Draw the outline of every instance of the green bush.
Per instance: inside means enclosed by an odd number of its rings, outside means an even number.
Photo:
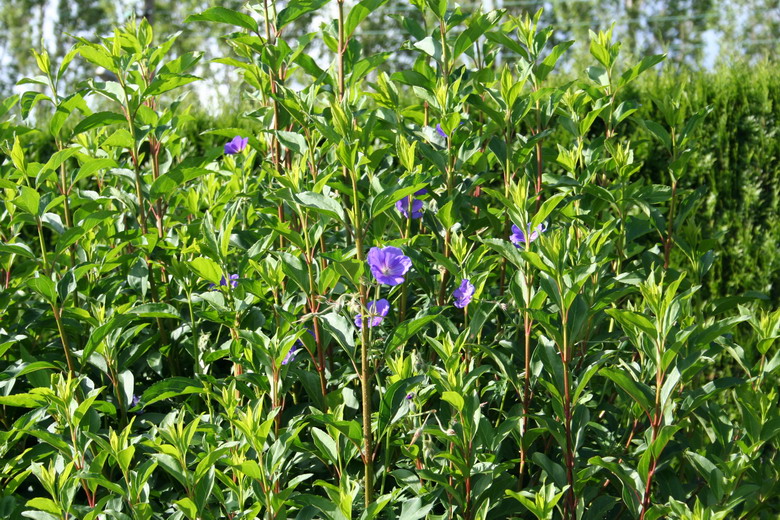
[[[682,184],[687,188],[703,190],[703,198],[696,221],[700,236],[717,240],[717,259],[705,284],[708,294],[715,298],[761,292],[776,306],[780,299],[780,161],[780,72],[774,64],[761,63],[756,65],[740,64],[720,67],[716,70],[698,72],[667,70],[659,75],[646,75],[637,83],[636,96],[646,101],[640,109],[641,117],[654,121],[664,120],[661,111],[651,100],[668,98],[680,91],[682,111],[695,112],[708,106],[712,109],[698,131],[697,144],[691,155],[687,174]],[[627,135],[637,146],[636,156],[645,163],[641,174],[656,182],[666,182],[668,161],[658,142],[648,140],[638,125]]]
[[[292,0],[280,11],[208,9],[188,21],[223,24],[232,54],[218,60],[243,74],[247,109],[236,123],[201,119],[179,97],[202,54],[194,51],[170,57],[173,40],[157,40],[148,22],[131,23],[98,42],[81,40],[63,63],[52,64],[45,53],[35,55],[43,75],[23,81],[31,90],[0,105],[0,187],[3,191],[0,314],[0,514],[46,520],[252,519],[442,519],[775,518],[780,511],[778,383],[780,312],[763,310],[748,298],[722,299],[704,291],[720,246],[697,224],[706,192],[690,179],[712,109],[690,108],[680,92],[662,96],[652,120],[631,90],[664,56],[622,65],[610,31],[591,35],[592,64],[581,76],[563,84],[552,72],[572,42],[559,42],[536,18],[504,19],[502,11],[465,15],[442,0],[410,1],[421,16],[405,22],[413,64],[390,75],[379,70],[387,55],[367,55],[352,34],[383,0],[364,0],[349,10],[337,0],[337,19],[295,42],[284,40],[286,26],[329,2]],[[58,87],[69,58],[104,67],[116,81],[87,80],[70,92]],[[313,38],[321,38],[334,54],[325,71],[306,52]],[[43,141],[22,122],[38,103]],[[646,146],[656,169],[645,169],[635,147]],[[496,64],[498,53],[514,58],[512,67]]]

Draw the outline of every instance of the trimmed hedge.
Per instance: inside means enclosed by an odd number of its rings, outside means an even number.
[[[648,74],[637,83],[639,99],[662,99],[676,89],[682,89],[682,101],[689,114],[710,105],[711,111],[699,129],[698,146],[690,160],[688,174],[680,181],[683,188],[703,188],[705,193],[695,222],[701,237],[714,237],[718,240],[717,259],[705,282],[705,288],[714,298],[742,294],[751,291],[759,291],[768,295],[774,307],[780,299],[780,221],[777,216],[780,211],[780,138],[780,70],[769,62],[755,65],[739,64],[723,66],[712,72],[676,71],[667,66],[661,75]],[[640,174],[659,182],[668,182],[667,161],[659,141],[648,139],[645,129],[635,126],[629,138],[637,143],[636,154],[645,164]],[[639,110],[644,119],[662,121],[663,117],[657,105],[648,103]]]

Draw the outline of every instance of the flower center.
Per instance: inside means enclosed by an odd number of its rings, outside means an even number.
[[[386,275],[391,273],[389,272],[392,270],[390,270],[389,266],[383,266],[381,269],[382,274]]]

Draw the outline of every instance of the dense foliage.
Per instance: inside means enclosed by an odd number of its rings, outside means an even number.
[[[390,53],[366,55],[353,34],[382,0],[364,0],[349,11],[337,0],[339,16],[318,33],[285,42],[284,27],[329,2],[314,0],[251,15],[216,6],[189,18],[190,24],[226,24],[233,54],[217,60],[241,71],[249,106],[238,128],[211,128],[218,147],[187,137],[189,110],[180,94],[201,56],[197,51],[170,57],[174,39],[156,41],[147,22],[129,24],[100,42],[82,40],[61,64],[36,53],[42,75],[22,81],[32,90],[0,104],[2,221],[0,356],[0,514],[40,519],[439,518],[679,518],[774,518],[780,513],[777,454],[780,311],[769,312],[748,296],[712,298],[708,289],[719,242],[700,221],[707,189],[694,189],[702,122],[717,115],[711,106],[692,110],[683,88],[640,106],[635,81],[664,58],[656,55],[624,67],[610,32],[591,34],[592,65],[575,81],[556,82],[552,70],[573,42],[557,42],[537,16],[515,19],[496,12],[465,15],[442,0],[411,0],[426,21],[405,23],[414,65],[389,75],[376,70]],[[113,80],[86,80],[68,94],[57,83],[75,58],[111,72]],[[37,103],[52,108],[44,127],[55,145],[50,153],[28,149],[34,132],[22,122]],[[335,57],[326,71],[307,52],[307,44],[322,40]],[[656,142],[649,170],[634,156]]]
[[[780,209],[780,139],[780,71],[767,63],[751,67],[742,64],[704,74],[691,74],[680,71],[659,76],[647,75],[639,82],[637,95],[648,101],[639,109],[643,118],[661,121],[663,116],[654,99],[661,99],[675,89],[684,89],[684,111],[698,111],[710,105],[710,113],[697,132],[697,145],[688,164],[688,172],[682,182],[685,187],[702,190],[702,199],[695,222],[702,238],[717,241],[716,256],[713,271],[704,283],[708,295],[714,298],[741,296],[751,291],[758,291],[776,307],[780,302],[780,222],[778,218]],[[640,146],[636,154],[644,163],[642,175],[659,182],[665,181],[666,158],[657,141],[645,141],[650,146]],[[629,135],[636,143],[642,138],[638,135]]]

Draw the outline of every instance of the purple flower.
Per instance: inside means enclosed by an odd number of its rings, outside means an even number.
[[[396,247],[389,246],[384,248],[372,247],[369,252],[367,260],[370,268],[373,275],[379,283],[392,286],[398,285],[404,282],[404,276],[411,267],[412,263],[411,259],[403,254],[402,250]]]
[[[238,286],[238,282],[239,274],[233,274],[229,276],[230,284],[232,288],[236,288]],[[228,286],[228,280],[223,275],[220,281],[220,286]],[[208,289],[215,289],[215,284],[211,283]]]
[[[232,288],[236,288],[238,284],[238,280],[239,276],[238,274],[233,274],[229,276],[230,284]],[[220,281],[220,286],[227,286],[228,282],[224,276],[223,275]]]
[[[248,143],[248,138],[243,138],[240,136],[235,136],[233,139],[224,145],[224,153],[229,155],[233,155],[242,152],[246,147]]]
[[[388,300],[384,299],[379,299],[381,300],[371,301],[368,305],[369,316],[368,326],[372,327],[380,325],[384,317],[388,314],[390,306]],[[358,328],[362,328],[363,324],[363,318],[360,314],[355,317],[355,323]]]
[[[303,343],[302,339],[298,339],[288,352],[285,357],[281,363],[281,365],[286,365],[295,358],[300,349],[305,347]],[[315,338],[314,332],[308,328],[306,330],[308,334]]]
[[[414,398],[415,397],[415,393],[413,392],[409,392],[405,397],[405,399],[410,400]]]
[[[526,236],[520,228],[513,224],[512,227],[512,233],[510,237],[511,242],[517,247],[519,248],[526,243]],[[537,239],[547,228],[547,223],[543,223],[538,225],[534,231],[530,233],[530,223],[529,226],[529,237],[530,235],[529,243],[530,243]]]
[[[412,209],[411,216],[412,219],[417,219],[422,217],[422,213],[423,201],[417,199],[413,199],[410,195],[397,201],[395,205],[396,209],[406,218],[409,218],[409,210],[410,200]],[[424,188],[415,192],[416,197],[427,193],[427,189]]]
[[[281,363],[281,365],[287,365],[289,362],[293,360],[298,351],[298,347],[295,343],[290,349]]]
[[[458,289],[454,291],[453,295],[455,299],[454,305],[458,308],[465,308],[470,302],[475,292],[475,288],[473,284],[471,284],[469,279],[463,279]]]
[[[445,133],[440,124],[437,124],[436,127],[436,131],[441,137],[446,138],[449,136]]]
[[[131,410],[135,408],[140,406],[141,402],[140,396],[138,396],[134,394],[132,397],[131,401],[129,404],[128,409]],[[142,406],[140,409],[133,413],[139,415],[144,413],[144,409]]]

